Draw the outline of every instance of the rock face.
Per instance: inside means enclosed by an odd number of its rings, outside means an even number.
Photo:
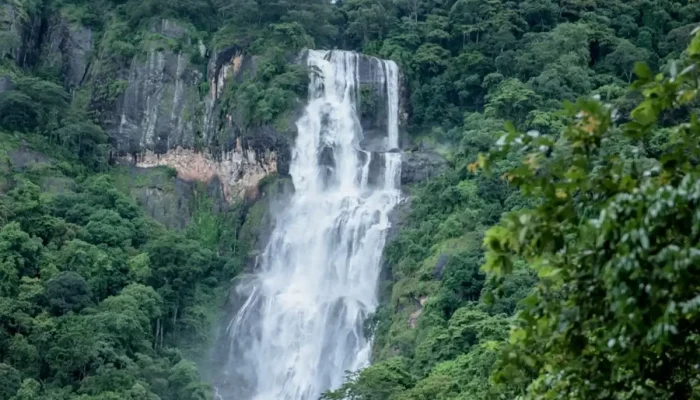
[[[266,176],[272,173],[287,174],[291,158],[291,150],[296,127],[293,122],[283,131],[274,126],[246,126],[231,108],[236,99],[223,100],[226,86],[256,73],[258,59],[233,46],[209,52],[202,42],[194,42],[189,27],[167,19],[155,22],[144,39],[140,51],[127,63],[103,68],[109,59],[97,45],[98,41],[91,29],[69,21],[58,13],[39,16],[8,0],[0,0],[0,56],[13,59],[21,67],[39,66],[60,76],[69,91],[83,87],[93,89],[93,100],[106,103],[99,106],[102,123],[114,148],[112,160],[117,161],[131,160],[133,166],[141,168],[165,165],[175,168],[182,179],[218,182],[229,202],[244,197]],[[374,143],[385,135],[387,117],[385,93],[387,63],[372,57],[359,55],[357,61],[360,91],[358,99],[362,109],[361,122],[364,132],[362,149],[374,151],[379,147]],[[439,163],[429,158],[410,159],[404,182],[420,181],[422,175],[431,175]],[[408,98],[404,85],[400,85],[400,127],[406,127]],[[102,94],[95,95],[98,85],[109,86],[108,92],[117,95],[106,100]],[[11,80],[0,77],[0,92],[13,86]],[[306,57],[290,55],[289,62],[304,62]],[[420,172],[416,170],[426,164],[432,171]]]
[[[4,1],[0,0],[0,57],[7,58],[17,59],[19,50],[22,44],[22,28],[17,11],[14,6]]]
[[[115,148],[115,157],[121,160],[131,159],[138,168],[165,165],[175,168],[182,179],[210,182],[215,177],[229,201],[245,197],[246,193],[255,188],[261,179],[274,172],[287,174],[291,157],[290,135],[268,126],[249,128],[242,127],[230,110],[223,109],[221,99],[226,85],[255,70],[255,58],[244,54],[235,47],[227,48],[211,56],[206,69],[208,75],[201,74],[202,66],[193,63],[192,56],[153,45],[147,51],[147,55],[134,57],[127,70],[119,74],[125,87],[104,124]],[[171,21],[164,20],[152,27],[152,32],[167,39],[186,42],[190,49],[196,48],[199,58],[207,54],[202,43],[190,43],[186,29]]]
[[[108,126],[108,131],[118,153],[136,153],[150,151],[161,154],[178,147],[192,148],[195,144],[195,134],[194,117],[199,99],[197,88],[202,76],[189,66],[185,55],[161,51],[151,51],[147,54],[145,62],[135,57],[125,80],[128,84],[124,92],[117,101],[118,122],[112,126]]]
[[[444,157],[432,151],[421,151],[417,152],[408,152],[402,154],[402,165],[401,184],[413,184],[422,182],[432,177],[439,175],[447,170],[448,164]]]
[[[135,154],[148,151],[161,154],[178,147],[193,148],[196,140],[195,127],[195,118],[199,102],[199,85],[203,80],[202,74],[191,64],[187,55],[168,50],[161,49],[154,43],[149,45],[146,55],[135,55],[127,71],[119,71],[119,79],[124,82],[125,88],[117,100],[113,112],[108,113],[110,118],[104,121],[108,132],[118,154]],[[163,20],[152,28],[154,34],[162,35],[166,39],[183,40],[186,30],[167,20]]]
[[[169,166],[176,170],[179,178],[189,181],[211,182],[216,180],[222,184],[225,198],[229,201],[245,197],[247,191],[257,187],[258,183],[265,177],[277,171],[276,154],[270,151],[264,154],[258,154],[253,150],[244,150],[240,147],[232,151],[221,154],[219,158],[212,157],[209,153],[197,152],[191,149],[181,148],[179,147],[168,151],[164,154],[157,154],[150,151],[140,153],[135,161],[136,166],[142,168],[149,168],[159,166]]]
[[[235,47],[225,49],[211,56],[206,69],[206,76],[201,72],[205,66],[192,62],[193,55],[165,48],[157,43],[152,43],[143,55],[138,55],[133,58],[127,70],[119,72],[119,78],[124,84],[125,88],[119,96],[109,120],[103,121],[119,155],[149,152],[162,155],[176,148],[193,149],[207,149],[214,145],[220,150],[229,151],[235,148],[244,136],[258,136],[248,132],[232,129],[236,124],[233,116],[221,107],[219,101],[229,80],[239,78],[244,71],[248,72],[253,69],[254,58],[245,55]],[[163,20],[151,28],[153,34],[169,40],[184,42],[191,49],[195,48],[200,59],[207,54],[203,43],[191,43],[188,31],[173,21]]]
[[[192,210],[196,203],[196,197],[203,192],[212,200],[211,211],[215,216],[226,209],[227,203],[221,191],[221,183],[214,177],[205,188],[196,187],[195,182],[179,178],[173,179],[161,170],[131,166],[128,170],[129,187],[131,195],[145,211],[148,215],[169,228],[182,229],[188,226],[192,217]]]
[[[29,9],[28,6],[21,2],[15,2],[8,0],[0,0],[0,58],[9,59],[14,60],[18,66],[23,66],[32,65],[36,60],[38,55],[35,50],[40,39],[41,31],[41,21],[33,15],[34,10]]]
[[[43,39],[42,62],[49,67],[59,71],[65,87],[69,90],[80,86],[83,82],[88,71],[90,54],[93,49],[93,33],[91,29],[80,25],[71,23],[56,15],[49,18],[47,30]]]
[[[71,89],[81,85],[87,72],[89,65],[90,54],[93,49],[93,33],[91,29],[75,23],[70,22],[58,14],[45,17],[37,14],[38,10],[29,9],[31,6],[21,2],[14,2],[7,0],[0,0],[0,58],[11,59],[20,67],[32,67],[39,64],[47,71],[53,72],[61,77],[66,88]]]
[[[227,200],[240,198],[257,185],[260,180],[271,173],[287,174],[291,157],[291,149],[296,127],[292,123],[286,132],[272,126],[247,127],[243,124],[233,110],[225,109],[222,100],[226,86],[256,72],[256,57],[246,55],[238,47],[229,47],[215,53],[208,60],[205,77],[186,55],[154,47],[148,50],[146,57],[135,57],[126,73],[121,74],[126,87],[116,102],[114,118],[105,124],[114,144],[118,158],[132,157],[138,167],[165,165],[175,168],[183,179],[208,180],[216,176],[224,186]],[[383,61],[372,57],[359,56],[357,65],[361,86],[366,93],[365,98],[374,105],[361,121],[366,136],[362,146],[371,151],[374,137],[383,137],[387,122],[385,106],[386,99],[379,98],[386,92]],[[152,29],[155,33],[174,40],[188,41],[186,30],[169,21],[163,21]],[[296,60],[291,62],[304,62],[304,54]],[[200,88],[208,88],[207,93],[201,93]]]

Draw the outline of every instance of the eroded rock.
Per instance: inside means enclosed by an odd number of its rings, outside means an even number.
[[[178,147],[170,150],[163,154],[159,154],[149,151],[138,154],[135,161],[135,166],[141,168],[150,168],[160,166],[168,166],[177,170],[178,178],[189,181],[211,182],[215,179],[221,182],[226,200],[230,202],[243,198],[250,189],[256,187],[263,178],[277,171],[277,155],[273,152],[267,152],[259,154],[252,150],[244,150],[240,147],[232,151],[221,154],[216,157],[208,153],[198,152],[191,149]]]
[[[433,278],[437,280],[441,280],[446,266],[449,260],[449,256],[450,255],[442,253],[444,254],[440,254],[433,270]]]
[[[419,152],[408,152],[402,154],[402,164],[401,183],[405,185],[408,184],[414,184],[423,182],[430,178],[434,177],[441,174],[446,171],[449,165],[446,159],[437,153],[429,151],[421,151]]]

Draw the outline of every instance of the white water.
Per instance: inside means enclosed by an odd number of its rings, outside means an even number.
[[[389,224],[388,214],[399,201],[400,154],[394,152],[381,154],[367,152],[358,147],[363,133],[358,118],[359,56],[350,52],[309,51],[308,63],[312,70],[308,105],[302,118],[297,122],[298,132],[290,169],[295,189],[294,195],[277,218],[275,228],[261,260],[260,270],[254,280],[238,289],[248,293],[248,298],[229,326],[238,384],[241,388],[237,394],[217,393],[221,399],[254,400],[316,400],[322,392],[342,385],[346,372],[366,367],[370,360],[370,343],[363,333],[364,320],[377,308],[377,287],[382,253]],[[385,151],[398,148],[398,68],[394,62],[374,59],[387,104]],[[381,175],[370,180],[370,162],[373,157],[384,158],[383,169],[371,173]]]

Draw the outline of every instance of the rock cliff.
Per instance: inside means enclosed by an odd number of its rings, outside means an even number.
[[[94,45],[94,39],[92,30],[79,24],[70,22],[59,15],[53,15],[45,21],[46,30],[41,40],[41,56],[39,61],[43,67],[52,70],[60,76],[65,87],[70,91],[82,85],[86,77],[91,59],[91,55]]]
[[[285,128],[269,125],[251,126],[242,122],[230,102],[222,102],[227,87],[256,73],[258,60],[235,46],[209,50],[186,25],[165,18],[152,23],[139,48],[127,62],[114,63],[104,44],[108,33],[95,34],[93,30],[52,10],[41,14],[20,2],[0,1],[0,56],[14,61],[21,68],[38,68],[58,76],[69,93],[86,92],[113,146],[112,161],[138,168],[169,166],[176,170],[180,179],[187,181],[201,181],[218,185],[228,201],[255,198],[257,183],[272,173],[288,174],[296,119],[302,109],[290,111]],[[378,148],[376,143],[387,127],[384,67],[379,59],[360,55],[357,64],[360,88],[361,120],[365,136],[360,145],[371,152]],[[441,162],[434,155],[412,155],[405,156],[407,166],[402,182],[414,183],[432,175],[441,168]],[[400,125],[405,128],[408,117],[408,95],[403,84],[400,91]],[[11,76],[0,76],[0,91],[12,89]],[[290,62],[304,63],[304,53],[290,57]],[[103,91],[108,91],[111,97],[106,100]]]
[[[191,61],[191,57],[182,52],[165,48],[158,41],[152,40],[144,44],[144,51],[134,56],[128,66],[116,72],[116,80],[122,84],[122,90],[111,110],[104,114],[103,124],[111,138],[117,154],[136,154],[149,151],[158,154],[164,154],[174,148],[195,148],[197,136],[196,116],[200,102],[199,86],[205,78]],[[159,36],[166,40],[182,40],[190,45],[186,30],[173,22],[165,19],[151,27],[151,33]]]
[[[247,55],[236,46],[210,52],[204,75],[202,65],[195,65],[187,55],[170,50],[154,47],[148,48],[146,56],[134,57],[127,71],[121,72],[121,78],[125,83],[125,89],[116,102],[112,119],[104,122],[115,146],[117,159],[130,160],[140,167],[167,165],[175,168],[183,179],[209,179],[216,176],[222,183],[228,199],[240,198],[254,188],[260,180],[271,173],[287,174],[291,157],[291,149],[296,127],[291,120],[284,131],[273,125],[246,126],[234,110],[224,108],[221,99],[227,86],[256,72],[256,57]],[[365,137],[362,145],[371,150],[373,141],[386,129],[386,112],[383,108],[387,100],[379,98],[386,92],[381,61],[375,58],[361,55],[357,66],[366,102],[362,120]],[[151,30],[155,33],[176,40],[183,40],[190,46],[185,29],[172,22],[165,20]],[[289,115],[294,119],[301,110],[296,110]],[[305,62],[303,54],[293,62]],[[208,53],[197,44],[202,56]],[[402,111],[401,119],[405,122],[407,115]],[[402,104],[406,97],[404,92]]]
[[[10,59],[20,66],[26,66],[36,61],[37,57],[36,48],[39,42],[39,38],[41,34],[41,19],[36,14],[37,10],[30,8],[30,5],[22,2],[15,2],[7,0],[0,0],[0,57],[4,59]]]

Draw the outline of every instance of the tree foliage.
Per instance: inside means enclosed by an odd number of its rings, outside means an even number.
[[[193,335],[199,339],[208,336],[208,317],[196,311],[202,301],[201,292],[213,292],[218,280],[224,282],[231,278],[230,269],[225,269],[228,258],[198,241],[161,227],[154,229],[138,207],[116,188],[109,176],[92,176],[63,194],[49,194],[29,180],[16,175],[15,187],[0,198],[0,206],[7,211],[7,219],[0,224],[0,363],[0,398],[16,400],[29,399],[169,399],[199,400],[211,398],[211,389],[201,381],[198,370],[173,347]]]
[[[402,222],[399,236],[387,246],[386,256],[394,281],[388,301],[372,319],[377,366],[401,356],[400,368],[414,382],[381,395],[381,399],[580,398],[695,398],[698,388],[696,319],[693,309],[697,292],[694,252],[695,175],[697,67],[692,59],[697,40],[686,50],[699,8],[697,4],[641,1],[628,2],[463,0],[442,2],[414,1],[378,3],[346,2],[349,27],[371,21],[361,13],[383,4],[386,28],[347,33],[359,49],[398,61],[408,81],[413,109],[411,130],[420,142],[433,143],[450,158],[451,169],[412,191],[411,212]],[[347,384],[330,395],[362,399],[385,392],[367,390],[383,379],[384,370],[373,366],[351,377]],[[649,72],[657,68],[671,76],[664,79]],[[498,151],[489,157],[479,156],[494,145]],[[491,174],[478,173],[478,165],[488,165]],[[487,280],[478,268],[486,264]],[[518,327],[510,336],[510,325]]]
[[[635,89],[642,91],[643,101],[632,111],[628,121],[618,126],[612,110],[598,101],[582,100],[567,108],[572,124],[558,137],[518,134],[515,130],[504,137],[502,150],[522,153],[523,163],[507,173],[508,179],[536,200],[537,207],[508,214],[497,227],[490,229],[484,242],[488,248],[486,269],[501,275],[511,272],[513,257],[523,257],[541,277],[533,294],[527,300],[497,368],[496,381],[523,391],[526,398],[694,398],[698,395],[700,319],[698,309],[697,216],[700,209],[697,160],[700,129],[696,110],[684,114],[687,122],[666,126],[667,139],[657,158],[646,160],[641,150],[636,157],[623,157],[609,147],[620,137],[626,139],[625,145],[640,150],[657,129],[663,116],[697,105],[700,57],[700,33],[695,36],[688,49],[685,62],[672,65],[670,75],[653,75],[646,64],[637,63]]]

